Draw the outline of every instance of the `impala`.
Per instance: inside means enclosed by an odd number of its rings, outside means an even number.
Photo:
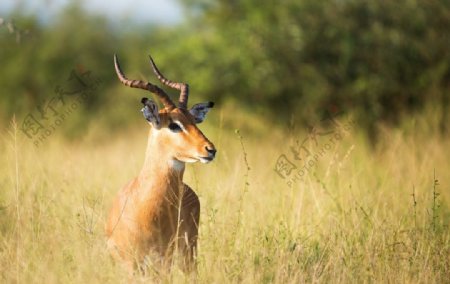
[[[200,162],[207,163],[214,159],[216,152],[215,147],[196,126],[205,119],[206,114],[213,106],[212,102],[196,104],[189,110],[187,109],[189,86],[184,83],[175,83],[165,78],[158,69],[150,56],[150,63],[154,72],[159,80],[165,85],[180,91],[178,107],[161,88],[148,82],[127,79],[120,67],[116,54],[114,58],[115,70],[119,79],[124,85],[149,91],[155,94],[164,106],[160,111],[156,103],[146,97],[141,100],[143,105],[142,112],[144,117],[150,125],[144,164],[140,173],[119,192],[110,211],[106,226],[107,243],[114,257],[123,260],[130,270],[141,266],[149,260],[164,266],[171,265],[175,251],[181,256],[182,266],[188,270],[195,264],[200,208],[198,196],[189,186],[183,183],[183,176],[186,163]]]

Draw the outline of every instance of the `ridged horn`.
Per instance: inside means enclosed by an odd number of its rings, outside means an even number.
[[[177,107],[172,101],[168,95],[162,89],[157,86],[145,81],[137,80],[131,80],[126,77],[123,72],[121,68],[119,63],[118,58],[115,53],[114,58],[115,71],[118,77],[121,82],[125,85],[133,88],[137,88],[149,91],[155,94],[163,104],[166,109],[171,110]]]
[[[176,89],[180,91],[179,102],[179,108],[182,108],[187,109],[188,98],[189,94],[189,85],[185,83],[180,83],[174,82],[164,77],[157,67],[154,61],[150,55],[149,56],[150,62],[153,70],[159,80],[165,85],[174,89]]]

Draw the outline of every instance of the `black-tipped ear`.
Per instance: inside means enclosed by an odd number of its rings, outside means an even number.
[[[214,103],[212,102],[205,102],[207,103],[202,103],[196,104],[188,111],[194,116],[195,122],[196,123],[201,123],[205,118],[207,113],[214,105]]]
[[[141,110],[146,120],[150,123],[156,128],[159,129],[160,125],[160,120],[158,107],[156,103],[151,100],[147,98],[143,98],[142,97],[141,102],[144,106]]]

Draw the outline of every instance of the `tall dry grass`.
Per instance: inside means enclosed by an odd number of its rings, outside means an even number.
[[[211,164],[187,165],[185,179],[198,193],[202,205],[197,275],[185,275],[175,267],[169,274],[136,275],[132,282],[156,281],[214,283],[292,283],[307,282],[358,283],[363,282],[420,283],[448,283],[450,279],[450,247],[448,223],[450,219],[450,158],[448,154],[450,140],[426,131],[424,124],[405,125],[404,130],[384,129],[379,147],[373,148],[356,127],[347,129],[339,140],[298,180],[291,186],[274,171],[278,156],[285,154],[293,163],[291,147],[308,135],[301,127],[291,127],[289,131],[273,130],[255,131],[265,126],[244,116],[229,118],[220,112],[211,123],[201,126],[219,150],[217,159]],[[147,131],[144,122],[141,128],[124,132],[96,135],[102,128],[94,125],[86,135],[75,142],[68,142],[55,133],[37,148],[12,123],[0,137],[1,166],[0,180],[0,283],[121,283],[130,281],[127,273],[110,259],[106,248],[103,230],[107,211],[116,192],[139,171],[144,158]],[[323,146],[326,138],[319,137],[318,145],[308,145],[314,148]],[[233,126],[241,128],[239,132],[232,131]]]

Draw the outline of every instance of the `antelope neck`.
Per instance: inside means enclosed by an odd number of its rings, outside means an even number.
[[[185,163],[174,159],[167,154],[168,153],[159,142],[155,138],[155,134],[150,130],[144,165],[138,177],[140,193],[152,198],[159,198],[154,195],[159,195],[159,197],[163,199],[168,190],[178,194],[178,192],[183,185],[183,178],[185,167]]]

